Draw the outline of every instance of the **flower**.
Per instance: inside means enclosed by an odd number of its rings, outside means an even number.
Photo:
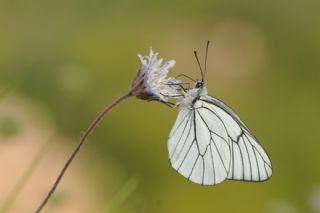
[[[175,64],[175,60],[170,60],[163,64],[162,63],[163,59],[157,59],[157,53],[153,52],[152,48],[150,48],[149,56],[142,56],[138,54],[142,64],[137,75],[132,83],[132,94],[138,98],[145,100],[159,100],[163,102],[168,102],[168,97],[174,97],[179,95],[178,90],[177,90],[181,82],[171,77],[168,78],[167,75],[169,71]]]

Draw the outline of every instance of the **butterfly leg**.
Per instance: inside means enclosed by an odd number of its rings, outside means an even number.
[[[177,105],[171,102],[164,102],[162,101],[160,102],[171,108],[175,108],[176,106]]]
[[[183,84],[187,85],[189,90],[190,87],[190,83],[170,83],[165,85],[172,86],[177,86],[180,88],[176,90],[184,90],[182,91],[186,92],[188,91],[181,85]]]
[[[196,80],[185,74],[180,74],[175,77],[176,79],[180,77],[184,77],[189,79],[190,80],[194,82],[196,82]]]

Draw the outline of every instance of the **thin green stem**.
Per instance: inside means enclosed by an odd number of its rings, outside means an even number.
[[[136,189],[139,183],[139,181],[137,175],[134,175],[128,179],[120,189],[111,199],[104,208],[102,212],[108,213],[112,212],[116,212],[116,211],[128,198]]]
[[[5,200],[4,204],[0,210],[1,213],[5,213],[10,211],[15,200],[29,179],[33,173],[35,169],[44,156],[47,152],[48,151],[52,141],[53,137],[52,137],[45,143],[44,143],[34,159],[31,163],[30,165],[17,182],[16,184]]]
[[[90,134],[104,117],[107,113],[111,111],[114,107],[126,99],[132,96],[132,88],[129,92],[113,101],[110,105],[106,106],[101,112],[94,120],[88,128],[84,133],[75,149],[64,165],[56,180],[51,189],[45,198],[39,206],[35,212],[40,213],[41,211],[45,206],[52,195],[55,191],[64,174],[82,146]]]

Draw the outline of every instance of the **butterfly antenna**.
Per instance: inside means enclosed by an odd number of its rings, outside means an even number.
[[[203,77],[204,79],[206,71],[207,65],[207,61],[208,49],[210,42],[208,39],[206,46],[205,61],[204,68]]]
[[[202,82],[204,78],[204,74],[201,66],[199,60],[197,53],[197,51],[194,51],[194,54],[196,59],[201,72],[202,80]]]

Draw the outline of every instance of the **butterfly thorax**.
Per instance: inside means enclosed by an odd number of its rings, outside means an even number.
[[[184,108],[191,109],[194,107],[194,103],[202,96],[208,95],[207,94],[207,90],[205,84],[202,82],[204,81],[197,81],[194,87],[185,91],[183,95],[183,99],[182,97],[178,102],[181,108]]]

